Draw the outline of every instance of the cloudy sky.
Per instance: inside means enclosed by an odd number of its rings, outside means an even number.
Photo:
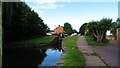
[[[83,23],[86,23],[93,20],[99,20],[103,18],[103,17],[106,18],[112,18],[114,22],[117,19],[118,15],[118,0],[103,0],[105,1],[99,0],[98,1],[92,0],[73,0],[75,1],[71,0],[36,0],[32,1],[34,0],[28,0],[30,1],[25,0],[26,3],[34,10],[35,10],[44,21],[51,29],[52,30],[58,26],[59,25],[63,26],[65,22],[69,22],[72,26],[74,30],[75,29],[78,31],[80,27]]]

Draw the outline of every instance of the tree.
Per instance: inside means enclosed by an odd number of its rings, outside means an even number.
[[[114,21],[112,24],[112,27],[110,31],[110,33],[112,33],[116,40],[117,35],[116,37],[116,30],[117,30],[116,26],[119,24],[117,22],[118,18],[115,23]]]
[[[48,28],[47,24],[44,23],[41,17],[39,17],[38,13],[37,13],[33,10],[31,10],[31,9],[26,3],[22,2],[2,2],[2,8],[3,6],[2,10],[3,14],[2,12],[3,16],[2,14],[3,22],[2,26],[3,28],[3,35],[4,41],[8,42],[12,41],[21,40],[30,39],[35,37],[42,36],[46,35],[46,32],[50,31],[49,30],[49,26]]]
[[[61,32],[64,34],[67,32],[65,31]]]
[[[64,27],[63,27],[66,33],[70,34],[74,32],[73,31],[71,24],[70,25],[67,21],[64,25]]]
[[[85,33],[87,23],[85,23],[80,27],[79,32],[81,35],[84,35]]]
[[[13,6],[14,6],[14,3],[11,2],[12,3],[4,2],[4,3],[2,2],[2,27],[3,27],[3,30],[2,31],[3,31],[3,36],[2,37],[3,38],[3,44],[5,42],[5,40],[7,40],[7,38],[9,39],[9,37],[7,37],[7,34],[9,34],[9,36],[13,36],[10,34],[11,32],[10,32],[10,28],[11,28],[12,15],[13,15]],[[17,7],[17,4],[16,4]],[[8,29],[6,30],[6,29]],[[9,12],[8,12],[9,11]],[[6,39],[5,39],[6,38]]]
[[[112,24],[112,19],[103,18],[103,19],[99,21],[95,21],[89,22],[88,26],[87,24],[87,29],[92,32],[92,33],[96,38],[98,42],[102,42],[102,40],[106,39],[103,37],[107,35],[106,34],[107,30],[110,30],[112,26],[111,22]]]
[[[116,21],[119,25],[120,23],[120,17],[119,18],[118,17]]]
[[[74,29],[73,29],[73,33],[79,33]]]

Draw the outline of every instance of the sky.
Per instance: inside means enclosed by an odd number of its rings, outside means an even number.
[[[43,22],[49,26],[51,30],[54,30],[57,26],[58,28],[58,25],[64,26],[64,23],[68,22],[69,23],[72,25],[73,29],[77,29],[75,30],[79,31],[80,26],[85,23],[87,23],[93,20],[96,21],[98,21],[103,18],[112,18],[115,22],[118,17],[118,1],[116,0],[117,1],[113,0],[115,1],[110,0],[102,1],[99,2],[99,0],[98,1],[92,0],[91,2],[86,0],[84,2],[83,0],[79,1],[75,0],[77,1],[69,0],[37,0],[31,1],[33,0],[29,1],[31,0],[27,1],[25,1],[27,5],[29,5],[33,10],[39,14],[39,18],[40,17],[45,21]]]

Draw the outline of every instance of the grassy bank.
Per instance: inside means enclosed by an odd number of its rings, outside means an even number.
[[[87,36],[85,36],[86,39],[89,45],[100,46],[106,46],[108,44],[108,40],[105,41],[100,43],[96,41],[94,41],[91,37]]]
[[[63,58],[65,62],[66,63],[62,66],[84,66],[84,57],[81,52],[77,49],[78,47],[76,45],[77,40],[78,36],[72,36],[74,37],[69,37],[64,39],[64,44],[67,48],[67,56],[66,54],[65,58]]]
[[[24,44],[37,43],[47,43],[52,41],[56,36],[45,36],[43,37],[38,38],[27,40],[14,42],[10,44],[14,45],[19,44]]]

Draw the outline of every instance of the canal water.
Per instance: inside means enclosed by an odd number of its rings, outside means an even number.
[[[38,67],[45,66],[54,66],[55,62],[57,62],[57,61],[61,55],[62,54],[62,50],[58,51],[60,50],[55,50],[51,48],[49,49],[47,49],[46,53],[47,55],[41,64],[38,65]]]
[[[24,66],[27,67],[25,66],[29,67],[40,68],[44,66],[54,66],[54,65],[58,60],[60,57],[62,53],[62,51],[61,46],[56,46],[58,47],[51,46],[53,47],[44,47],[34,48],[30,49],[32,48],[27,49],[29,48],[25,49],[12,49],[6,50],[4,54],[2,60],[3,58],[2,62],[3,60],[2,65],[4,67],[16,66],[19,67],[17,66],[21,67],[19,66],[24,67]]]

